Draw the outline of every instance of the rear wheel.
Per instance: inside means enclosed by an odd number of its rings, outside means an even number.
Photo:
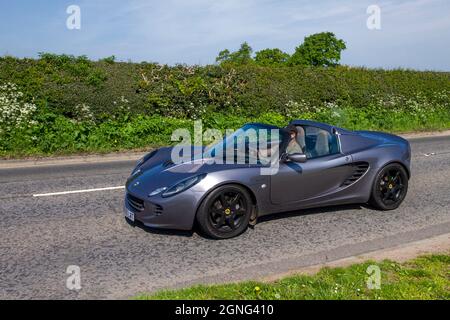
[[[372,189],[372,191],[370,203],[375,207],[381,210],[393,210],[399,207],[403,201],[407,193],[408,187],[408,176],[404,168],[399,164],[391,164],[386,166],[380,171],[375,179]]]
[[[198,210],[196,218],[201,231],[208,236],[217,239],[225,239],[234,237],[245,231],[248,226],[253,206],[250,196],[245,188],[237,185],[226,185],[218,188],[211,192],[203,201]]]

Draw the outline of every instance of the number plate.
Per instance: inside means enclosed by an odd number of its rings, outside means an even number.
[[[135,217],[134,213],[127,209],[125,209],[125,213],[126,219],[127,217],[130,221],[134,222],[135,221]]]

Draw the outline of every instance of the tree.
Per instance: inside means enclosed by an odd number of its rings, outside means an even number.
[[[230,51],[227,49],[220,51],[217,57],[216,58],[216,62],[220,64],[221,63],[226,62],[224,61],[229,61],[230,57]]]
[[[251,63],[253,62],[252,55],[253,50],[247,42],[243,42],[245,43],[242,43],[239,50],[234,52],[231,52],[227,49],[221,51],[215,61],[221,64],[226,63],[240,64],[238,65]]]
[[[278,66],[282,65],[286,63],[290,57],[289,54],[286,53],[277,48],[273,48],[275,49],[266,49],[256,52],[255,58],[255,62],[259,65],[264,66]]]
[[[346,45],[344,41],[340,39],[337,39],[334,33],[328,32],[314,34],[305,38],[303,44],[297,47],[295,52],[288,61],[290,65],[322,66],[337,66],[341,58],[341,52],[346,49]]]

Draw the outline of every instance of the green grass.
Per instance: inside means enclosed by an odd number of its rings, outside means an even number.
[[[369,261],[344,268],[324,268],[313,276],[301,275],[292,276],[273,282],[257,282],[253,281],[238,283],[218,285],[200,285],[185,289],[160,291],[154,294],[143,294],[136,297],[136,299],[198,299],[203,300],[226,299],[237,299],[241,300],[254,299],[270,300],[275,299],[289,300],[316,299],[427,299],[450,300],[450,255],[432,255],[420,257],[405,263],[399,263],[387,260],[380,262]],[[381,271],[381,289],[368,289],[366,283],[369,276],[366,269],[371,265],[377,265]]]

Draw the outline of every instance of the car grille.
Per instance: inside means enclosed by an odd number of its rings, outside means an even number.
[[[144,201],[128,193],[127,192],[126,199],[127,203],[130,207],[136,211],[140,212],[144,210]]]
[[[357,162],[359,163],[355,163],[351,166],[353,167],[353,171],[352,175],[347,178],[342,184],[341,187],[345,187],[350,185],[354,183],[360,179],[367,171],[370,165],[366,162]]]

